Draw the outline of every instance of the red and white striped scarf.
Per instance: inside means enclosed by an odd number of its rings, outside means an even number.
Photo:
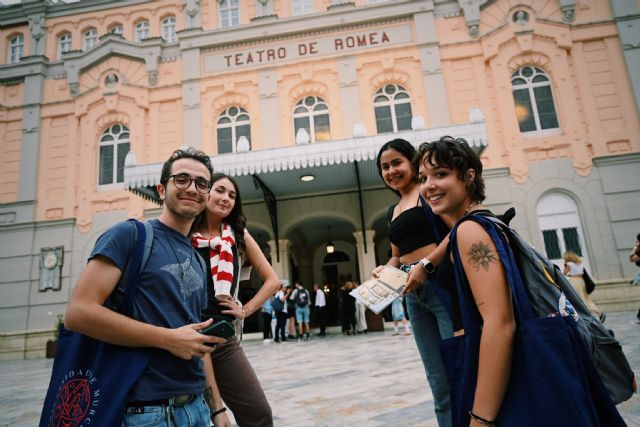
[[[208,239],[204,237],[201,233],[194,233],[192,236],[192,243],[195,248],[210,247],[210,261],[212,277],[215,289],[215,283],[226,284],[231,288],[233,281],[233,262],[234,258],[232,248],[235,244],[234,234],[229,224],[223,223],[221,235]]]

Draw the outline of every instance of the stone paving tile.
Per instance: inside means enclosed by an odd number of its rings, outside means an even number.
[[[245,340],[243,346],[262,383],[273,410],[275,426],[280,427],[312,426],[321,427],[339,427],[343,426],[378,427],[393,425],[399,427],[437,427],[433,409],[432,396],[412,337],[391,335],[388,329],[383,333],[372,333],[353,337],[331,334],[326,337],[313,337],[311,341],[263,344],[261,340]],[[20,361],[0,362],[0,426],[33,426],[37,424],[52,365],[52,360],[41,359]],[[615,331],[635,372],[640,373],[640,327],[631,325],[635,312],[609,313],[606,324]],[[640,427],[640,396],[636,394],[618,407],[629,427]]]

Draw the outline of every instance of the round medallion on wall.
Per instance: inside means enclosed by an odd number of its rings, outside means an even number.
[[[118,84],[119,80],[118,76],[115,74],[111,73],[106,76],[104,81],[105,87],[111,88],[116,86]]]
[[[58,263],[58,259],[57,255],[53,252],[49,252],[45,257],[43,263],[45,268],[49,269],[50,270],[56,267],[57,263]]]

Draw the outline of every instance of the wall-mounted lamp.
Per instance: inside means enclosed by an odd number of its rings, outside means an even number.
[[[335,245],[333,243],[330,238],[330,227],[328,227],[328,242],[326,246],[326,252],[329,254],[334,253],[335,249]]]
[[[308,174],[306,175],[304,175],[300,176],[300,180],[304,182],[309,182],[315,179],[314,175]]]

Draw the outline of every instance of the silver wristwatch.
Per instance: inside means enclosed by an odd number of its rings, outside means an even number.
[[[432,274],[435,270],[436,268],[432,262],[426,258],[424,258],[419,261],[419,262],[423,267],[427,273],[428,274]]]

